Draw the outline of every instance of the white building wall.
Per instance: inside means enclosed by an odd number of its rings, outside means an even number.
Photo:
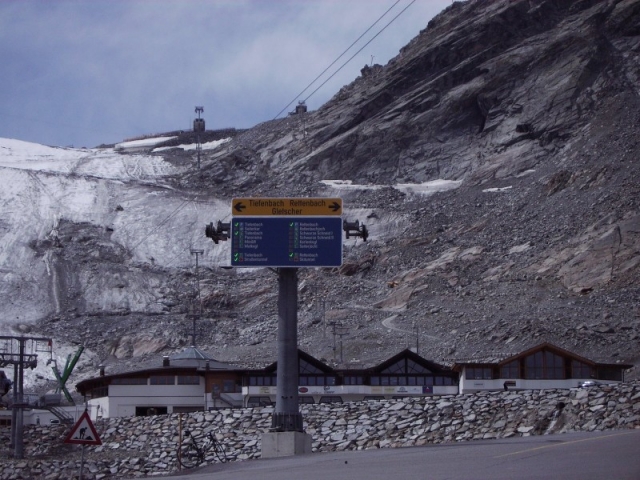
[[[26,408],[22,410],[23,412],[23,425],[47,425],[60,423],[59,419],[51,411],[35,408]],[[68,416],[73,417],[74,421],[77,421],[85,410],[85,404],[80,405],[70,406],[58,406],[57,408],[65,412]],[[12,409],[0,410],[0,418],[12,419]],[[90,415],[95,415],[96,407],[88,404],[87,408]]]
[[[459,389],[461,393],[470,393],[479,391],[504,390],[504,386],[505,382],[510,382],[508,388],[512,390],[515,389],[529,389],[533,390],[538,389],[568,389],[578,387],[580,383],[592,379],[588,378],[556,379],[507,379],[503,378],[497,379],[466,379],[466,368],[463,368],[460,378]],[[611,381],[606,383],[619,383]]]
[[[167,407],[167,413],[173,413],[173,407],[193,407],[205,409],[204,383],[202,380],[200,385],[109,385],[108,403],[103,412],[103,417],[117,417],[134,416],[136,407]]]
[[[341,396],[344,401],[357,401],[361,400],[366,396],[378,396],[383,395],[389,398],[392,396],[403,395],[409,396],[438,395],[454,395],[458,393],[458,385],[444,386],[433,386],[431,392],[425,393],[422,386],[380,386],[358,385],[338,385],[336,386],[300,386],[298,389],[299,395],[319,397],[320,396]],[[242,393],[246,400],[250,396],[275,396],[277,392],[277,387],[273,386],[243,386]]]
[[[109,418],[109,405],[110,407],[109,397],[99,397],[101,398],[91,399],[88,402],[90,408],[90,416],[92,420],[97,420],[97,418]]]
[[[436,395],[454,395],[458,394],[458,387],[457,385],[453,385],[451,386],[434,386],[433,389],[433,394]]]

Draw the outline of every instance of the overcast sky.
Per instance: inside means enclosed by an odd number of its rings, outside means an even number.
[[[0,136],[58,146],[92,147],[102,143],[112,143],[143,134],[191,128],[196,104],[203,106],[207,129],[231,127],[247,128],[273,118],[383,14],[398,0],[0,0]],[[399,0],[389,13],[299,99],[304,99],[407,6],[407,10],[396,19],[335,76],[306,102],[311,110],[317,109],[342,87],[355,79],[364,65],[372,62],[384,65],[427,25],[430,19],[452,2],[447,0]],[[294,109],[296,101],[283,113]]]

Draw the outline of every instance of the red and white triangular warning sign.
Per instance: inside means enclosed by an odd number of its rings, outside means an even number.
[[[101,445],[102,443],[96,430],[91,420],[87,411],[85,411],[78,420],[69,433],[63,443],[73,444],[92,445]]]

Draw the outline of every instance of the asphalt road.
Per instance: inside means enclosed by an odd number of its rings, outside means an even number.
[[[434,480],[541,480],[557,479],[568,480],[640,480],[640,429],[602,432],[523,437],[505,439],[474,441],[406,448],[324,453],[212,465],[162,479],[191,480],[284,480],[288,479],[325,480],[345,479],[354,480],[384,480],[407,479]]]

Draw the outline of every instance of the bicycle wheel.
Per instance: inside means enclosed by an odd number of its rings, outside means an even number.
[[[218,441],[214,439],[213,443],[212,445],[215,456],[217,457],[219,461],[223,463],[227,461],[228,460],[226,454],[225,450],[222,444]]]
[[[180,450],[178,455],[178,459],[180,464],[183,468],[190,469],[195,467],[201,463],[201,454],[193,444],[190,442],[181,445]]]

